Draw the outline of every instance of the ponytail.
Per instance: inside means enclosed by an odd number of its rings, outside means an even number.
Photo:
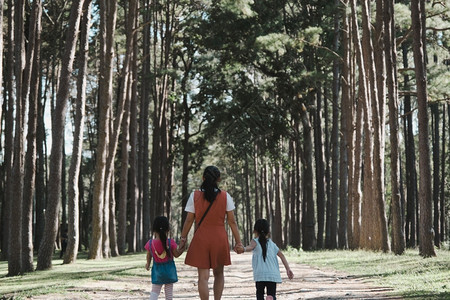
[[[258,240],[262,248],[262,250],[263,260],[266,261],[267,253],[267,237],[265,237],[269,234],[270,230],[269,223],[264,219],[258,219],[255,223],[254,229],[258,234],[259,237]]]
[[[203,175],[204,180],[203,181],[201,188],[204,192],[205,197],[208,202],[213,202],[220,191],[220,190],[217,185],[217,181],[220,177],[220,172],[218,168],[214,166],[209,166],[205,168]]]
[[[170,259],[171,256],[170,246],[171,245],[167,246],[167,233],[169,230],[169,221],[167,217],[163,216],[160,216],[156,217],[153,223],[153,232],[157,232],[159,236],[164,250],[167,254]]]

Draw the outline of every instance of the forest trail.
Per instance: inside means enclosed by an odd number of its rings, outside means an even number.
[[[277,300],[316,299],[402,299],[398,297],[394,297],[389,294],[391,288],[379,287],[375,286],[363,278],[357,278],[332,270],[318,269],[306,265],[290,262],[290,266],[295,276],[292,280],[288,280],[283,266],[280,262],[280,269],[284,283],[277,285]],[[78,286],[69,290],[64,294],[48,294],[28,299],[112,299],[148,299],[151,288],[150,275],[146,278],[122,276],[120,281],[97,280],[88,282],[82,286]],[[222,299],[242,299],[246,300],[255,299],[255,289],[252,275],[251,254],[247,253],[239,255],[232,252],[232,265],[225,267],[225,286]],[[174,286],[174,299],[198,299],[197,286],[197,270],[178,261],[177,266],[179,281]],[[165,299],[163,290],[159,299]],[[212,278],[210,278],[210,289],[212,289]],[[213,300],[212,290],[209,298]]]

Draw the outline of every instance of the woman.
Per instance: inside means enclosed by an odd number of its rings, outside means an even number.
[[[191,193],[185,209],[187,215],[181,235],[181,242],[180,246],[184,246],[189,232],[194,221],[196,223],[194,236],[190,245],[185,259],[185,263],[198,268],[198,289],[201,300],[209,300],[209,295],[208,282],[210,274],[210,269],[213,269],[214,279],[214,299],[217,300],[221,299],[224,286],[224,276],[223,271],[225,265],[230,265],[230,249],[224,223],[226,218],[231,229],[236,243],[236,247],[243,249],[234,214],[235,205],[230,195],[226,192],[219,189],[216,183],[220,182],[220,172],[216,166],[209,166],[204,170],[203,177],[203,182],[200,189]]]

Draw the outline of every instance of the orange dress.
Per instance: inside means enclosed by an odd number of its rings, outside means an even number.
[[[185,259],[185,263],[192,266],[203,269],[208,269],[231,264],[228,238],[224,223],[226,214],[227,194],[225,191],[221,191],[216,197],[210,209],[201,224],[199,228],[195,231],[194,236],[191,242]],[[209,203],[204,197],[203,191],[194,191],[195,223],[198,224],[204,213],[208,209]]]

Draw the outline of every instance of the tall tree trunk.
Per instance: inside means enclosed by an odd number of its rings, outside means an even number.
[[[384,9],[385,41],[386,67],[387,83],[389,99],[389,116],[390,138],[391,151],[390,155],[391,161],[391,193],[392,197],[391,202],[392,228],[392,249],[395,254],[399,255],[404,253],[405,249],[405,239],[403,227],[400,193],[400,163],[398,131],[398,95],[397,64],[396,66],[397,58],[395,35],[394,10],[394,0],[384,2]]]
[[[273,219],[272,226],[272,238],[274,242],[278,245],[283,245],[282,232],[282,216],[281,209],[282,187],[281,188],[282,180],[282,176],[280,170],[280,165],[276,163],[275,167],[274,182],[274,192],[275,194],[273,199],[275,204]]]
[[[33,263],[33,203],[35,188],[36,166],[36,145],[37,123],[39,94],[40,72],[40,49],[41,21],[42,11],[41,0],[34,1],[30,23],[31,25],[28,41],[29,40],[27,55],[27,68],[30,68],[26,72],[29,77],[29,92],[24,91],[24,95],[29,103],[28,125],[27,144],[27,150],[25,160],[25,176],[24,181],[22,233],[22,272],[30,272],[34,270]]]
[[[314,120],[314,134],[315,156],[316,178],[317,200],[317,220],[318,224],[317,241],[317,248],[321,250],[324,246],[325,204],[325,190],[326,186],[325,175],[324,152],[323,142],[322,139],[323,135],[322,126],[322,95],[320,87],[316,94],[316,108]]]
[[[411,96],[407,93],[404,99],[404,114],[405,158],[405,173],[407,190],[406,188],[406,203],[407,201],[405,231],[407,247],[412,248],[416,246],[416,237],[417,233],[416,228],[416,207],[418,202],[417,195],[417,182],[415,144],[413,130],[413,122],[411,106]],[[404,42],[402,45],[403,68],[408,69],[408,47]],[[405,73],[404,78],[404,90],[408,89],[409,76]]]
[[[77,81],[77,97],[74,128],[75,128],[72,151],[71,161],[69,169],[68,188],[68,236],[67,247],[63,262],[67,264],[75,262],[77,257],[80,236],[79,223],[79,206],[80,192],[79,187],[80,173],[80,169],[82,158],[83,139],[86,97],[87,75],[89,42],[88,38],[89,34],[91,16],[90,15],[91,0],[85,0],[82,13],[83,13],[80,26],[80,46],[78,62],[79,69]]]
[[[441,170],[440,203],[440,223],[441,227],[440,234],[440,241],[443,242],[445,241],[446,228],[445,223],[446,214],[445,201],[445,188],[446,182],[445,178],[446,170],[446,144],[445,146],[446,138],[446,129],[445,131],[446,123],[446,106],[444,103],[443,107],[442,118],[443,119],[442,124],[442,151],[441,166]],[[450,104],[446,104],[449,108],[450,113]]]
[[[348,248],[347,229],[348,189],[348,159],[346,147],[347,147],[347,138],[346,121],[343,115],[345,109],[342,109],[345,100],[342,97],[341,102],[340,132],[339,155],[339,213],[338,236],[338,242],[337,246],[341,249]],[[340,47],[339,42],[341,38],[341,27],[340,23],[342,16],[342,11],[340,8],[341,3],[340,0],[335,0],[335,4],[334,29],[334,36],[333,47],[334,51],[338,52]],[[340,58],[335,57],[333,61],[333,101],[338,101],[341,82],[340,62]]]
[[[338,229],[338,218],[339,196],[339,117],[338,96],[338,92],[339,88],[337,82],[333,82],[333,93],[332,116],[332,121],[331,144],[331,158],[332,162],[331,177],[331,202],[330,223],[331,221],[330,230],[330,249],[336,249],[338,245],[337,237]],[[334,70],[333,78],[338,81],[338,70]],[[338,68],[337,64],[334,68]]]
[[[419,245],[419,251],[421,256],[426,257],[436,256],[433,242],[432,205],[430,157],[428,125],[427,94],[426,68],[425,63],[426,58],[425,55],[426,48],[425,39],[425,12],[424,8],[425,4],[424,0],[411,0],[411,14],[413,33],[413,49],[417,90],[418,112],[419,146],[419,167],[420,171],[419,194],[419,224],[420,222],[419,233],[420,238]]]
[[[303,240],[303,250],[314,250],[316,247],[315,220],[315,214],[313,194],[313,184],[312,143],[311,125],[309,119],[309,114],[305,106],[303,104],[300,114],[303,127],[303,135],[304,139],[303,142],[304,146],[303,151],[304,156],[303,173],[303,205],[304,209],[302,212],[302,218],[303,222],[302,226],[303,230],[302,234]]]
[[[250,191],[250,171],[248,161],[248,159],[245,159],[244,166],[244,171],[243,173],[245,185],[245,202],[247,221],[247,226],[248,230],[247,233],[253,232],[252,227],[253,229],[252,214],[251,210]],[[282,236],[281,231],[282,227],[281,226],[281,200],[277,196],[276,201],[278,201],[279,199],[280,203],[280,236]],[[251,239],[251,235],[249,234],[245,234],[244,237],[245,243],[249,243]],[[282,180],[280,180],[280,190],[281,188],[281,184]],[[277,245],[282,245],[281,243]]]
[[[371,166],[372,162],[372,134],[368,123],[370,112],[368,102],[369,95],[368,88],[368,83],[366,75],[366,69],[364,65],[364,57],[359,32],[358,19],[356,11],[356,0],[350,0],[352,15],[352,22],[353,44],[355,45],[356,57],[359,73],[359,85],[357,106],[355,148],[355,159],[354,184],[353,202],[354,211],[353,215],[354,235],[354,245],[358,245],[358,247],[366,247],[367,245],[364,235],[368,226],[366,218],[362,218],[363,212],[361,185],[361,176],[362,150],[364,147],[365,153],[365,161],[369,162],[364,164],[364,199],[370,203],[371,195],[371,186],[372,170]],[[362,142],[363,131],[365,135],[364,146]]]
[[[43,239],[39,250],[37,268],[39,270],[43,270],[51,268],[54,245],[58,228],[58,214],[60,207],[61,178],[62,150],[64,141],[63,136],[65,125],[65,118],[69,93],[69,88],[70,78],[72,71],[80,20],[84,0],[73,0],[72,5],[68,29],[60,77],[59,82],[59,86],[56,97],[57,100],[54,113],[52,120],[52,144],[50,166],[49,195],[47,208],[46,210],[45,229]]]
[[[434,242],[435,246],[440,247],[440,216],[439,218],[440,210],[440,199],[439,201],[440,191],[439,187],[440,185],[440,144],[440,137],[439,132],[440,118],[439,105],[440,104],[436,103],[431,104],[432,126],[432,148],[433,170],[433,189],[432,187],[433,207],[434,205],[433,214]]]
[[[22,216],[23,194],[23,185],[24,137],[25,119],[26,103],[23,91],[27,89],[29,82],[23,80],[24,52],[24,9],[25,5],[23,0],[14,0],[15,9],[14,22],[16,24],[14,34],[14,50],[15,66],[14,71],[16,88],[15,95],[16,99],[15,110],[15,120],[14,149],[12,171],[13,182],[10,196],[11,202],[11,208],[10,212],[11,216],[9,226],[9,244],[8,275],[12,276],[20,274],[21,270],[22,240]]]
[[[261,213],[262,204],[261,206],[260,200],[258,178],[258,172],[259,166],[258,157],[258,147],[257,143],[255,143],[254,148],[253,162],[254,166],[253,170],[254,184],[254,200],[255,204],[254,211],[255,221],[261,218],[262,214]]]
[[[3,21],[4,1],[5,0],[0,0],[0,28],[2,28],[2,30],[0,30],[0,53],[4,54],[3,33],[3,27],[4,29]],[[1,55],[0,58],[0,91],[3,91],[3,55]],[[0,123],[1,125],[2,124],[3,114],[3,108],[4,98],[6,97],[1,97],[0,100]],[[0,125],[0,137],[2,134],[2,126]],[[4,91],[2,94],[5,95]],[[0,246],[1,244],[1,239],[0,241]],[[0,248],[1,250],[1,245]]]
[[[150,0],[143,0],[142,10],[143,12],[143,22],[142,26],[143,36],[142,38],[143,42],[141,86],[142,92],[140,106],[141,104],[140,117],[140,153],[139,166],[141,175],[140,186],[142,193],[143,219],[143,226],[144,240],[147,240],[150,236],[151,225],[150,220],[149,174],[149,110],[149,106],[151,93],[150,89],[151,85],[150,72],[150,64],[151,60],[150,53],[150,49],[151,45],[150,41],[151,23]]]
[[[341,192],[341,199],[347,198],[347,214],[346,219],[347,247],[353,247],[353,193],[354,155],[354,136],[353,132],[354,124],[354,114],[353,95],[351,91],[352,85],[351,72],[352,68],[351,51],[351,29],[349,17],[347,12],[348,0],[344,0],[341,7],[342,27],[342,36],[343,58],[341,77],[342,79],[342,98],[341,123],[342,139],[341,146],[342,158],[346,158],[346,160],[341,161],[341,178],[345,176],[346,184],[343,185]],[[348,196],[342,195],[343,192]]]
[[[91,243],[89,251],[89,259],[102,258],[103,229],[105,204],[105,189],[107,176],[106,175],[108,164],[108,151],[110,142],[110,138],[107,133],[110,122],[110,114],[112,99],[112,60],[114,55],[113,44],[116,21],[117,0],[107,1],[99,0],[100,12],[100,26],[101,30],[100,47],[100,63],[99,100],[99,121],[98,130],[99,134],[97,147],[94,186],[92,220],[92,232]]]
[[[128,189],[128,185],[129,155],[129,122],[130,118],[129,114],[130,108],[129,101],[125,108],[122,125],[121,146],[121,156],[120,163],[121,161],[120,176],[120,189],[118,211],[118,250],[120,255],[126,254],[127,246],[127,240],[126,236],[127,230],[127,215]]]
[[[46,169],[46,164],[45,141],[46,136],[45,133],[44,114],[45,108],[45,102],[38,101],[38,112],[37,145],[37,172],[36,176],[35,201],[35,219],[34,242],[34,248],[38,251],[41,243],[45,225],[45,210],[47,194],[46,191],[47,182]]]

